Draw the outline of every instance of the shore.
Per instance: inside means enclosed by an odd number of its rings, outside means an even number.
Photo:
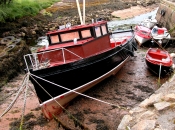
[[[125,19],[132,18],[136,16],[140,16],[139,15],[147,13],[155,10],[155,9],[159,6],[155,4],[150,6],[144,7],[139,5],[130,7],[130,8],[122,10],[118,10],[113,12],[112,13],[113,16],[122,20]]]

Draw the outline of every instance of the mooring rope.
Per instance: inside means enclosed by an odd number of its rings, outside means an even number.
[[[22,87],[20,86],[21,87],[17,88],[17,90],[13,90],[15,91],[11,93],[5,97],[4,96],[1,100],[0,98],[0,103],[2,100],[2,102],[6,99],[10,97],[12,95],[18,91],[19,91],[19,89]],[[25,78],[27,75],[27,73],[23,78],[22,83],[23,83]]]
[[[159,73],[158,85],[160,85],[160,81],[161,71],[162,64],[160,62]]]
[[[6,109],[0,116],[0,119],[2,117],[12,108],[19,96],[26,86],[25,85],[26,81],[29,76],[29,74],[27,74],[27,77],[26,75],[21,86],[17,94],[11,103]]]
[[[81,127],[85,127],[86,126],[82,125],[82,123],[76,118],[67,110],[56,100],[55,99],[49,92],[46,92],[48,91],[44,89],[32,76],[33,75],[30,75],[33,80],[47,93],[60,107],[70,116],[73,118],[71,119],[73,119],[78,123],[79,123]],[[53,117],[57,122],[58,120],[54,114],[52,114]],[[42,102],[42,101],[38,98],[41,102]],[[86,129],[88,129],[87,127]],[[64,127],[65,127],[65,126],[64,125]]]
[[[80,93],[76,91],[70,89],[62,86],[49,81],[40,77],[30,73],[30,75],[33,79],[32,75],[33,76],[42,80],[49,83],[61,88],[62,88],[75,93],[88,98],[101,102],[109,105],[118,107],[120,109],[126,109],[127,111],[127,108],[119,106],[119,105],[107,102],[93,97],[86,95],[82,93]],[[44,91],[46,91],[47,95],[48,94],[57,102],[45,89],[41,86]]]
[[[23,123],[25,111],[26,105],[27,95],[28,89],[29,85],[28,87],[29,77],[29,73],[27,76],[26,82],[26,86],[24,94],[24,104],[21,117],[20,130],[22,130]]]
[[[36,76],[32,74],[30,74],[30,77],[43,89],[55,102],[63,109],[65,109],[59,102],[55,100],[53,96],[46,90],[43,88],[45,87],[43,87],[37,82],[35,78],[31,77],[33,76],[31,75]],[[38,77],[37,75],[36,77]],[[42,78],[41,77],[41,79],[42,79]]]

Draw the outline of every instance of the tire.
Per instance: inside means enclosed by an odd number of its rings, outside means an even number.
[[[18,45],[21,41],[21,39],[15,39],[15,40],[8,44],[7,45],[7,46],[12,45]]]
[[[7,53],[4,51],[3,50],[0,54],[0,58],[3,58]]]
[[[14,44],[12,44],[10,45],[3,49],[5,50],[2,51],[9,52],[13,49],[15,49],[13,48],[17,45]]]
[[[6,37],[1,40],[1,44],[6,45],[12,43],[15,39],[15,37],[13,36],[8,36]]]

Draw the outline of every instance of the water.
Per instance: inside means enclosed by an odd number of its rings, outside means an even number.
[[[144,20],[142,19],[146,19],[151,16],[152,20],[153,19],[157,16],[156,15],[158,8],[156,10],[143,14],[142,14],[138,16],[133,17],[133,18],[122,20],[116,20],[108,22],[108,26],[109,30],[115,30],[119,28],[124,25],[124,27],[128,27],[126,26],[130,27],[131,25],[135,25],[140,23]]]

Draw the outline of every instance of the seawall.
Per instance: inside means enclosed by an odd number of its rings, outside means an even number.
[[[157,20],[159,25],[163,27],[166,27],[169,31],[172,37],[175,37],[175,2],[173,2],[170,0],[161,0],[160,3],[158,11],[156,17]]]

